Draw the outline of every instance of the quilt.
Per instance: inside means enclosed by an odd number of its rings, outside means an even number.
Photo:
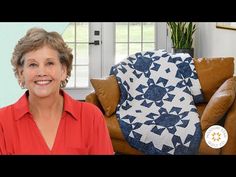
[[[110,73],[116,76],[121,94],[120,100],[116,110],[116,115],[125,138],[130,145],[146,154],[169,155],[188,155],[197,153],[201,138],[201,132],[200,121],[195,104],[203,101],[203,95],[192,57],[188,54],[181,53],[179,54],[173,54],[169,53],[164,50],[151,51],[139,52],[128,57],[112,67]]]

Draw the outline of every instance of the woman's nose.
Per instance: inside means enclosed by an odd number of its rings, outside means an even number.
[[[44,66],[40,65],[38,68],[37,75],[40,76],[45,76],[46,74],[46,68]]]

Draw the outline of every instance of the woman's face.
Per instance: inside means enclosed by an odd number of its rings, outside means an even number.
[[[29,93],[35,95],[33,96],[41,97],[45,97],[49,96],[53,94],[57,94],[59,93],[60,85],[61,81],[65,80],[67,72],[66,71],[66,66],[62,65],[59,60],[58,53],[57,51],[53,49],[46,45],[34,51],[29,52],[24,55],[24,64],[23,68],[19,70],[20,80],[25,82],[25,86],[29,91]]]

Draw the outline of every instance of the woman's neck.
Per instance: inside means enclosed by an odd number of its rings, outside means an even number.
[[[51,118],[55,117],[54,115],[59,113],[61,115],[63,111],[63,96],[58,93],[58,94],[51,95],[47,97],[41,98],[37,97],[33,95],[29,95],[29,106],[31,114],[33,114],[34,118]]]

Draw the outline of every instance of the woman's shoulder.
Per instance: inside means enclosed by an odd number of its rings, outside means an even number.
[[[86,122],[91,125],[95,123],[95,124],[100,125],[102,121],[103,122],[104,122],[104,118],[103,114],[99,108],[95,105],[91,103],[85,102],[80,102],[81,106],[81,117],[85,118]]]
[[[85,109],[89,111],[89,110],[91,111],[96,110],[94,111],[99,111],[99,107],[98,109],[97,106],[94,105],[94,104],[86,102],[83,100],[77,100],[75,99],[65,92],[63,92],[65,101],[65,106],[68,107],[74,107],[72,108],[78,111],[81,109]]]
[[[8,105],[0,108],[0,114],[3,114],[7,112],[11,111],[13,105],[11,104],[12,105]]]
[[[90,111],[100,112],[100,109],[95,105],[91,103],[80,101],[78,101],[82,108],[87,110]]]
[[[1,108],[0,109],[0,120],[1,120],[5,117],[7,116],[5,115],[8,115],[12,113],[12,106],[14,105],[7,105],[9,106],[5,106]]]
[[[86,115],[86,117],[102,117],[102,113],[100,109],[95,105],[94,104],[82,101],[77,101],[77,104],[80,104],[76,106],[78,111],[82,113],[82,115]]]
[[[70,112],[71,112],[71,114],[77,117],[86,117],[86,119],[90,119],[89,118],[93,119],[95,117],[102,117],[102,113],[99,108],[95,105],[91,103],[86,102],[81,100],[76,100],[69,95],[65,93],[64,92],[64,97],[65,101],[64,105],[64,109]]]

